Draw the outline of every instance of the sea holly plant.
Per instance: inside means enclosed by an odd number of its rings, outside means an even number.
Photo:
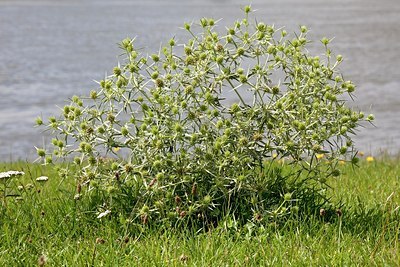
[[[284,29],[260,22],[250,23],[251,7],[244,8],[245,17],[225,30],[217,27],[214,19],[202,18],[199,24],[184,24],[189,39],[181,45],[173,38],[157,53],[147,55],[136,49],[135,40],[127,38],[119,44],[124,53],[112,74],[98,83],[99,87],[86,97],[72,97],[71,102],[63,108],[60,118],[50,117],[47,124],[38,118],[37,123],[46,127],[54,136],[51,149],[38,149],[38,155],[48,164],[56,158],[68,161],[74,165],[73,172],[62,168],[59,175],[75,177],[77,184],[77,200],[92,202],[100,217],[120,216],[138,224],[163,223],[192,223],[204,225],[215,224],[227,216],[244,223],[276,220],[326,203],[325,192],[328,180],[341,174],[337,167],[339,161],[358,162],[352,138],[361,122],[373,120],[372,114],[365,118],[363,113],[346,106],[348,96],[352,97],[356,85],[344,79],[338,68],[343,59],[341,55],[335,56],[329,47],[330,39],[322,38],[323,56],[312,56],[306,48],[310,41],[307,37],[308,29],[302,25],[297,33],[291,35]]]

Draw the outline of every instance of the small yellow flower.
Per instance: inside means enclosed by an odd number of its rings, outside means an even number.
[[[115,152],[118,152],[120,149],[120,147],[114,147],[111,149]]]
[[[277,158],[278,155],[275,153],[273,153],[272,156],[273,159]]]
[[[367,162],[373,162],[374,161],[374,157],[372,156],[368,156],[366,159]]]
[[[343,160],[339,160],[339,164],[344,165],[345,163],[345,161]]]
[[[319,160],[323,158],[324,156],[324,154],[316,154],[316,158]]]
[[[363,157],[365,153],[360,151],[359,153],[358,151],[358,155],[361,157]]]

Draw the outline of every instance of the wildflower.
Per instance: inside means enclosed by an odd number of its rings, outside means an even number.
[[[111,149],[115,152],[118,152],[120,149],[120,147],[114,147]]]
[[[41,176],[37,178],[36,177],[36,181],[40,182],[44,182],[48,181],[49,178],[46,176]]]
[[[339,164],[344,165],[345,163],[345,161],[343,160],[339,160]]]
[[[316,158],[319,160],[323,158],[324,156],[324,154],[316,154]]]
[[[21,171],[9,171],[5,172],[1,172],[0,175],[0,179],[4,179],[13,177],[18,176],[26,174],[25,173]]]
[[[373,162],[374,161],[374,157],[372,156],[368,156],[366,159],[367,162]]]
[[[97,218],[99,219],[106,216],[112,212],[109,210],[107,210],[103,212],[98,215]]]
[[[358,151],[358,155],[361,157],[362,157],[366,154],[365,153],[360,151],[359,153]]]

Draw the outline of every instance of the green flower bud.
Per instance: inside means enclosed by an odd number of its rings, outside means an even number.
[[[186,95],[191,94],[192,94],[194,90],[193,86],[189,85],[185,88],[185,94],[188,94]]]
[[[330,40],[328,38],[324,37],[321,39],[321,41],[325,46],[329,44]]]
[[[92,152],[92,146],[91,145],[87,143],[85,146],[84,151],[88,152],[88,153]]]
[[[206,18],[202,18],[201,20],[200,18],[200,24],[203,28],[207,26],[208,26],[208,20]]]
[[[188,32],[190,30],[191,26],[190,24],[186,23],[185,22],[184,27]]]
[[[161,172],[157,173],[155,178],[160,181],[164,180],[165,176],[165,174]]]
[[[273,88],[272,86],[272,94],[276,95],[277,94],[278,94],[280,90],[278,86],[274,86]]]
[[[240,75],[239,77],[239,81],[242,83],[246,83],[247,81],[247,76],[245,75]]]
[[[306,130],[306,125],[304,123],[300,123],[298,127],[300,128],[298,129],[302,131]]]
[[[221,129],[224,125],[224,122],[222,120],[218,120],[220,121],[217,121],[216,126],[217,129]]]
[[[152,54],[151,57],[154,62],[158,62],[160,59],[158,55],[156,54]]]
[[[358,164],[360,159],[358,157],[354,157],[351,159],[351,163],[354,164]]]
[[[53,162],[53,160],[51,156],[46,156],[45,161],[46,164],[52,164]]]
[[[267,31],[266,30],[266,26],[265,23],[261,22],[257,24],[257,30],[263,32]]]
[[[348,116],[344,116],[341,118],[341,122],[343,123],[347,123],[350,119]]]
[[[96,99],[97,97],[97,92],[93,90],[90,92],[90,98],[92,99]]]
[[[127,136],[129,133],[128,129],[125,127],[121,127],[121,133],[123,136]]]
[[[64,146],[64,145],[63,141],[59,140],[58,139],[57,145],[59,148],[63,148]]]
[[[286,141],[286,147],[290,150],[294,148],[294,143],[292,141],[288,141],[287,143]]]
[[[231,113],[235,113],[239,111],[240,111],[240,106],[236,103],[235,103],[231,105],[230,110]]]
[[[45,157],[46,153],[44,149],[37,148],[37,155],[40,157]]]
[[[225,58],[221,55],[216,57],[216,61],[218,64],[222,64],[224,59]]]
[[[120,68],[119,67],[115,67],[113,70],[113,72],[116,76],[120,76],[121,74],[122,73]]]
[[[37,117],[35,121],[38,126],[43,125],[43,121],[42,118],[38,117]]]
[[[183,128],[181,124],[177,122],[174,127],[175,132],[180,133],[184,132],[183,131]]]
[[[340,148],[340,152],[341,154],[345,154],[346,153],[348,148],[346,147],[348,146],[344,146]]]
[[[211,196],[210,195],[206,195],[203,199],[203,203],[205,206],[209,206],[212,200]]]
[[[239,47],[236,52],[237,52],[238,55],[241,56],[245,53],[245,49],[243,47]]]
[[[159,75],[158,71],[156,71],[152,73],[151,76],[152,79],[157,79]]]
[[[284,196],[284,200],[287,201],[291,201],[292,199],[292,194],[290,193],[286,193]]]
[[[238,142],[240,146],[246,146],[248,143],[248,139],[246,137],[242,136],[243,137],[240,137]]]
[[[74,158],[74,162],[76,165],[80,165],[81,163],[81,158],[77,157]]]
[[[119,166],[118,163],[114,162],[113,162],[111,166],[111,169],[114,171],[118,170]]]

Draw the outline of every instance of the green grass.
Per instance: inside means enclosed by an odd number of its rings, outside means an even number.
[[[341,167],[343,175],[330,182],[334,190],[329,193],[333,200],[342,202],[342,217],[335,216],[329,222],[316,211],[314,215],[299,219],[294,216],[283,224],[268,224],[263,227],[250,226],[236,228],[228,223],[212,231],[196,233],[189,231],[153,229],[133,230],[127,224],[116,219],[96,219],[97,213],[91,213],[85,203],[74,200],[75,188],[73,181],[59,181],[54,168],[18,162],[0,165],[0,171],[13,170],[23,170],[27,175],[7,181],[7,194],[19,194],[24,198],[18,201],[16,197],[3,198],[4,191],[0,191],[0,266],[28,266],[37,265],[39,257],[44,255],[48,266],[235,266],[311,266],[340,266],[347,265],[370,266],[400,266],[399,236],[400,222],[400,159],[382,159],[368,163],[363,159],[358,169],[345,164]],[[49,175],[49,181],[42,183],[36,182],[35,178],[41,175]],[[0,185],[0,190],[4,190],[4,180]],[[16,190],[17,186],[24,186],[22,190]],[[28,189],[27,184],[32,184],[34,188]]]

